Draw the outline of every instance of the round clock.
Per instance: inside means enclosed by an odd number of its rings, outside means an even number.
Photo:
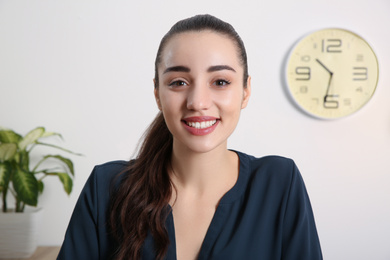
[[[321,30],[311,33],[300,40],[293,48],[287,60],[286,67],[286,85],[294,101],[307,113],[318,118],[329,119],[333,119],[343,117],[351,114],[355,112],[365,105],[371,98],[375,91],[378,80],[378,62],[375,54],[370,46],[364,39],[352,32],[341,29],[332,28]]]

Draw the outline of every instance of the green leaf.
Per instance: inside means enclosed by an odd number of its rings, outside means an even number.
[[[60,180],[63,184],[64,189],[69,196],[72,190],[73,184],[72,178],[71,180],[70,176],[67,173],[57,173],[58,176]]]
[[[40,179],[38,182],[38,190],[40,194],[42,194],[44,189],[44,184]]]
[[[45,132],[42,136],[42,138],[53,136],[58,136],[62,139],[63,139],[62,135],[58,133],[52,132]]]
[[[27,171],[29,171],[29,166],[30,160],[29,153],[27,151],[23,150],[17,153],[15,157],[15,161],[18,163],[22,170]]]
[[[56,145],[49,144],[40,142],[36,142],[36,144],[41,145],[42,145],[58,149],[75,155],[81,156],[83,154],[73,152],[69,150]]]
[[[21,150],[25,150],[26,149],[28,145],[35,143],[40,137],[42,137],[45,132],[45,129],[42,127],[38,127],[26,134],[26,135],[19,143],[19,147]]]
[[[11,130],[0,130],[0,142],[3,143],[18,143],[22,138],[23,137]]]
[[[6,190],[9,184],[10,178],[12,174],[12,169],[10,163],[9,163],[5,162],[7,163],[0,163],[0,188],[1,186],[2,190]]]
[[[38,182],[34,175],[30,172],[23,171],[19,169],[16,169],[12,177],[13,181],[13,186],[18,198],[19,199],[25,203],[32,206],[36,206],[37,205],[38,197]]]
[[[74,169],[73,162],[71,160],[60,155],[48,155],[44,157],[44,159],[53,158],[57,159],[63,162],[64,163],[65,163],[69,170],[72,176],[73,175],[74,177]]]
[[[15,155],[17,151],[17,145],[14,143],[1,143],[0,146],[0,161],[7,161],[12,159]]]

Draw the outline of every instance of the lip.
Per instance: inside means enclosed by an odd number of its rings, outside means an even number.
[[[183,125],[186,130],[191,134],[197,136],[203,136],[212,133],[215,129],[219,123],[219,118],[208,116],[199,116],[195,117],[188,117],[183,119],[182,122]],[[216,120],[216,123],[213,125],[209,127],[201,129],[194,128],[187,125],[186,122],[196,122],[213,121],[211,120]]]
[[[206,121],[216,120],[220,119],[215,117],[209,116],[195,116],[193,117],[188,117],[183,119],[183,121],[190,122],[199,122]]]

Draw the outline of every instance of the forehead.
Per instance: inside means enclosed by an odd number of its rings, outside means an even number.
[[[237,69],[241,68],[240,59],[239,59],[237,46],[233,40],[227,36],[219,33],[207,30],[207,31],[181,33],[173,36],[166,44],[162,52],[161,59],[160,68],[180,65],[189,66],[202,66],[206,67],[216,65],[228,65],[236,67]]]

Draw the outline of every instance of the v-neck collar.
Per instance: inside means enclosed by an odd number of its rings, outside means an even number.
[[[242,153],[234,150],[230,150],[237,154],[239,158],[239,172],[237,180],[234,186],[221,198],[220,202],[217,207],[207,231],[204,239],[199,253],[198,260],[207,259],[210,251],[224,225],[228,211],[228,206],[237,199],[239,198],[244,191],[244,187],[247,179],[250,165],[248,155]],[[166,224],[167,226],[170,241],[170,245],[168,251],[166,259],[177,259],[177,255],[175,233],[174,221],[172,211],[169,205],[170,212],[168,216]]]

